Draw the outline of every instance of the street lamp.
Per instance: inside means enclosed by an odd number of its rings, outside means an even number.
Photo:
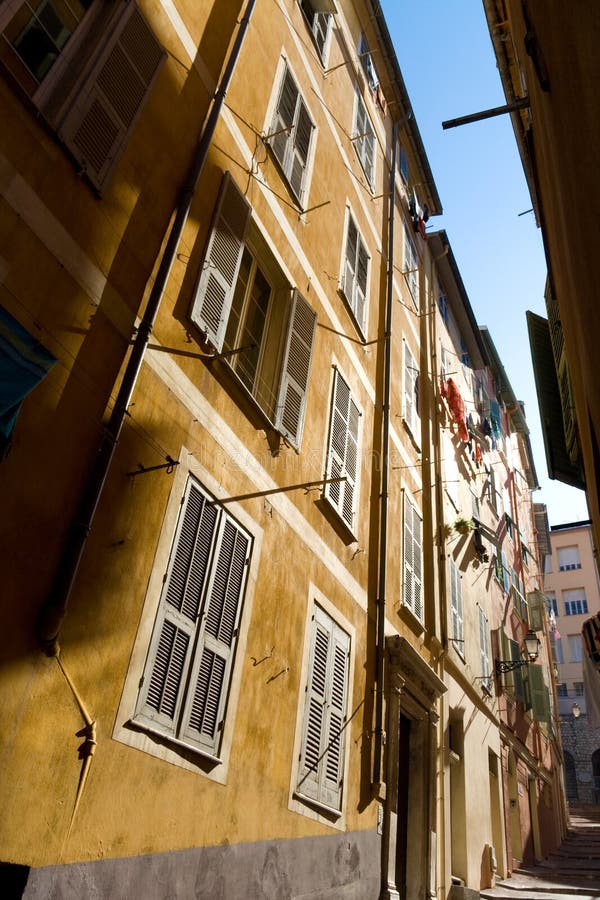
[[[525,636],[525,650],[528,658],[520,660],[513,660],[509,661],[499,660],[495,660],[496,674],[498,675],[506,673],[533,662],[538,658],[540,642],[535,632],[531,628]]]
[[[574,719],[578,719],[580,717],[581,713],[581,709],[576,701],[575,703],[574,701],[572,708],[572,714]]]

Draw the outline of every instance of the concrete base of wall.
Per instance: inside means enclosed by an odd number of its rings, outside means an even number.
[[[374,831],[327,836],[210,847],[158,854],[31,869],[22,896],[26,900],[81,900],[92,897],[128,900],[139,898],[146,900],[258,900],[342,900],[377,900],[380,891],[381,839]]]
[[[456,885],[452,885],[448,896],[448,900],[480,900],[480,894],[477,890],[463,886]]]

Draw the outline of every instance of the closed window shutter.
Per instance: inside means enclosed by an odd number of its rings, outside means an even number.
[[[59,129],[59,135],[79,162],[94,185],[100,189],[105,183],[146,98],[165,56],[164,52],[136,5],[132,3],[127,7],[86,82],[81,87],[78,96]]]
[[[333,482],[325,485],[324,494],[340,514],[347,525],[351,528],[355,526],[356,499],[359,455],[358,455],[360,412],[352,397],[349,386],[336,369],[334,379],[328,450],[327,479],[345,476],[346,480],[342,482]]]
[[[545,595],[540,591],[536,590],[527,594],[527,598],[529,625],[535,631],[543,631],[545,612]]]
[[[209,238],[198,284],[193,296],[190,311],[190,319],[205,335],[208,340],[220,353],[222,349],[234,291],[244,248],[244,242],[250,217],[251,208],[227,171],[223,179],[215,211],[214,224]]]
[[[421,538],[421,519],[416,509],[405,495],[404,500],[404,568],[403,601],[421,622],[423,618]]]
[[[313,127],[312,121],[289,69],[286,68],[278,101],[271,129],[272,136],[269,142],[276,157],[298,200],[302,200],[304,181]]]
[[[182,737],[185,742],[197,744],[213,754],[218,751],[235,648],[250,549],[250,541],[229,516],[224,513],[205,603],[195,663],[191,676],[192,689],[189,693],[182,723]]]
[[[296,449],[300,449],[304,419],[308,386],[316,326],[316,314],[299,292],[293,291],[288,330],[284,351],[277,405],[275,427]]]
[[[175,536],[162,597],[147,660],[138,712],[141,718],[175,735],[182,699],[182,695],[190,663],[202,595],[205,585],[217,520],[217,511],[190,481],[186,489]]]
[[[304,796],[335,809],[341,809],[344,761],[344,728],[346,720],[350,638],[321,608],[316,606],[313,617],[308,679],[298,783],[298,790]]]
[[[548,698],[548,690],[544,680],[543,670],[541,666],[529,664],[528,671],[531,701],[531,706],[534,717],[541,722],[549,722],[550,718],[550,712]]]

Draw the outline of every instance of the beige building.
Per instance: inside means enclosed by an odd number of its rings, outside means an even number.
[[[560,716],[567,799],[574,803],[600,803],[600,729],[589,726],[583,668],[583,655],[586,651],[582,638],[582,627],[585,621],[600,611],[600,587],[591,522],[577,522],[551,527],[551,555],[546,558],[544,590],[554,617],[553,639],[554,655],[558,673],[557,678],[558,707]]]

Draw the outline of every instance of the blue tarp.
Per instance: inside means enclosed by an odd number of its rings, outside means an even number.
[[[23,400],[44,377],[56,362],[56,358],[38,341],[34,338],[0,304],[0,457],[4,453],[10,442],[11,435]]]

